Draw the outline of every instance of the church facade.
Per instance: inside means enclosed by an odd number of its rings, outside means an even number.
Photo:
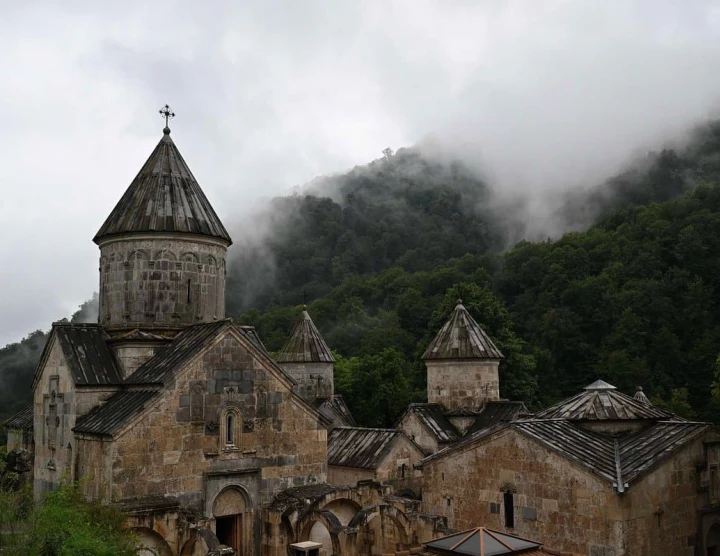
[[[644,556],[669,553],[698,556],[720,553],[720,439],[710,424],[689,422],[651,405],[642,393],[630,398],[601,380],[560,404],[534,414],[521,402],[500,399],[502,353],[460,301],[423,356],[427,370],[427,403],[410,404],[393,429],[358,428],[343,399],[334,391],[334,357],[305,309],[275,361],[254,330],[225,319],[226,253],[232,241],[165,128],[159,143],[94,238],[100,249],[98,324],[54,323],[33,379],[33,405],[7,421],[10,450],[34,454],[31,473],[36,499],[65,481],[78,481],[87,496],[121,506],[146,555],[293,554],[291,544],[317,542],[319,556],[387,554],[406,556],[423,552],[423,543],[455,531],[483,527],[540,541],[559,553],[598,556]]]

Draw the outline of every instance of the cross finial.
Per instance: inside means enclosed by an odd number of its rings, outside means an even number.
[[[160,115],[165,118],[165,126],[164,133],[168,134],[170,130],[168,126],[169,119],[175,117],[175,113],[171,111],[171,109],[167,103],[163,108],[159,110]]]

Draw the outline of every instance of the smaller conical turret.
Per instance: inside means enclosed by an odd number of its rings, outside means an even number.
[[[477,409],[486,401],[495,401],[499,399],[499,386],[498,369],[500,361],[505,358],[502,353],[463,305],[459,298],[457,304],[453,312],[427,348],[422,357],[426,365],[428,402],[442,404],[446,410]]]
[[[297,391],[303,398],[312,403],[319,399],[332,399],[334,392],[334,357],[305,308],[304,308],[292,331],[290,338],[280,351],[278,355],[277,361],[283,368],[297,383]]]

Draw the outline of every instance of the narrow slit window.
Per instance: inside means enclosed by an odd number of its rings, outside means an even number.
[[[508,491],[504,493],[504,502],[505,524],[506,528],[514,528],[514,498],[513,493]]]
[[[234,415],[228,414],[226,418],[226,445],[234,445],[234,424],[235,420]]]
[[[191,281],[189,278],[187,281],[187,303],[190,303],[191,301]]]

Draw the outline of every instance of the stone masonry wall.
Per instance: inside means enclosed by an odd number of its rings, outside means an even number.
[[[396,428],[402,431],[417,444],[428,454],[437,452],[439,448],[437,440],[420,421],[413,411],[408,411]]]
[[[498,371],[499,362],[495,361],[459,360],[445,360],[441,361],[427,360],[426,364],[427,372],[427,392],[428,402],[442,404],[446,410],[453,410],[463,408],[476,408],[480,406],[486,401],[495,401],[500,399]]]
[[[376,471],[376,480],[383,482],[405,478],[411,478],[414,472],[413,464],[424,458],[424,454],[406,438],[400,436],[393,444],[391,449],[382,460]],[[404,467],[404,478],[403,475],[403,465]]]
[[[225,312],[225,244],[210,238],[190,238],[180,235],[157,237],[150,236],[108,241],[101,244],[100,270],[100,297],[99,322],[105,326],[124,328],[189,325],[224,318]]]
[[[347,485],[352,486],[356,485],[358,481],[365,480],[371,480],[375,478],[375,470],[371,469],[363,469],[328,465],[328,483],[332,485],[343,486]]]
[[[438,460],[427,461],[423,470],[423,513],[447,516],[449,527],[459,531],[480,525],[543,542],[549,548],[576,553],[609,556],[621,556],[622,518],[621,498],[615,493],[612,485],[510,428]],[[514,528],[505,525],[504,490],[513,492]]]
[[[296,391],[302,398],[311,403],[318,398],[322,398],[331,399],[334,393],[334,367],[333,363],[321,363],[281,363],[282,368],[297,382]]]
[[[178,373],[176,381],[149,410],[114,442],[112,477],[113,499],[152,495],[172,495],[201,510],[212,506],[212,500],[204,500],[207,494],[205,476],[223,478],[216,488],[251,479],[251,483],[242,485],[252,507],[269,502],[276,493],[286,488],[326,480],[326,433],[310,410],[291,394],[287,380],[265,367],[228,331],[225,336],[185,369]],[[231,446],[226,443],[223,420],[228,411],[234,412],[235,435]]]
[[[695,539],[698,522],[698,511],[703,501],[702,496],[698,491],[699,484],[696,463],[702,462],[704,455],[702,437],[684,449],[675,453],[673,457],[635,484],[631,484],[624,501],[624,510],[626,546],[626,556],[636,556],[670,554],[681,556],[692,556],[703,539]]]
[[[37,499],[42,493],[53,488],[63,479],[73,479],[78,478],[75,466],[77,451],[73,429],[77,418],[85,414],[97,405],[111,396],[117,389],[113,387],[76,387],[69,372],[66,360],[55,337],[51,336],[52,345],[34,392],[34,436],[35,444],[34,491]]]
[[[122,377],[124,380],[146,361],[155,355],[162,346],[161,344],[129,342],[111,345],[121,367]]]

